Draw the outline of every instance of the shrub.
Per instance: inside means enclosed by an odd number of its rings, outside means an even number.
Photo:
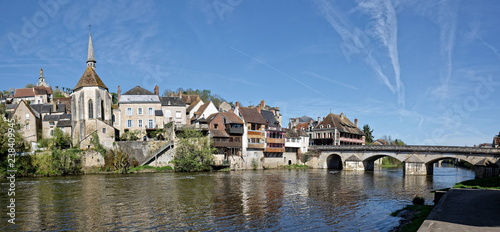
[[[416,205],[424,205],[425,203],[425,199],[424,197],[416,196],[412,201],[413,204]]]

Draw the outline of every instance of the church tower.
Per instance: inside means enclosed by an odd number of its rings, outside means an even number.
[[[110,149],[114,140],[115,130],[112,125],[111,117],[112,113],[112,97],[107,87],[96,72],[93,44],[92,41],[92,35],[89,31],[88,53],[87,60],[87,66],[83,74],[74,88],[71,95],[72,131],[73,144],[82,148],[90,148],[91,144],[90,140],[93,133],[97,133],[101,144]]]
[[[48,83],[45,82],[45,78],[43,73],[43,69],[41,67],[40,72],[40,74],[39,79],[36,86],[49,87],[50,87]]]

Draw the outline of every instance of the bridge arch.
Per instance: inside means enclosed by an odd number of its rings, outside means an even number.
[[[375,161],[384,157],[391,157],[401,162],[402,163],[405,161],[400,159],[402,158],[395,155],[387,154],[380,153],[382,154],[380,154],[372,155],[363,160],[363,163],[365,170],[370,171],[374,171]]]
[[[329,154],[326,160],[326,167],[329,169],[343,169],[343,164],[342,157],[338,154]]]
[[[466,157],[448,156],[444,156],[442,157],[441,157],[433,159],[430,160],[425,163],[427,174],[433,174],[434,168],[434,164],[442,160],[451,159],[459,160],[464,161],[472,165],[474,165],[468,160],[464,158]]]

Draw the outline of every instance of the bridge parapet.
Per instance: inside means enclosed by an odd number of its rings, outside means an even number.
[[[377,151],[400,152],[427,152],[450,153],[477,154],[483,154],[496,155],[500,156],[500,148],[486,148],[472,147],[450,146],[429,146],[407,145],[356,145],[334,146],[319,146],[310,146],[309,149],[319,151]]]

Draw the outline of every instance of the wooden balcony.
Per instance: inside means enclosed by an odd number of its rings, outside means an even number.
[[[249,130],[247,134],[248,134],[248,138],[252,138],[265,139],[265,131],[251,130]]]
[[[266,142],[268,143],[272,143],[285,144],[285,139],[283,138],[284,139],[270,138],[266,138]]]
[[[227,138],[219,139],[221,138],[215,139],[214,140],[214,147],[218,147],[237,148],[241,148],[242,146],[242,138],[240,137],[229,137],[231,138]]]
[[[265,143],[248,143],[248,144],[247,148],[254,149],[265,149],[266,147]]]
[[[265,152],[269,152],[278,153],[285,152],[285,148],[278,148],[266,147],[264,151]]]

